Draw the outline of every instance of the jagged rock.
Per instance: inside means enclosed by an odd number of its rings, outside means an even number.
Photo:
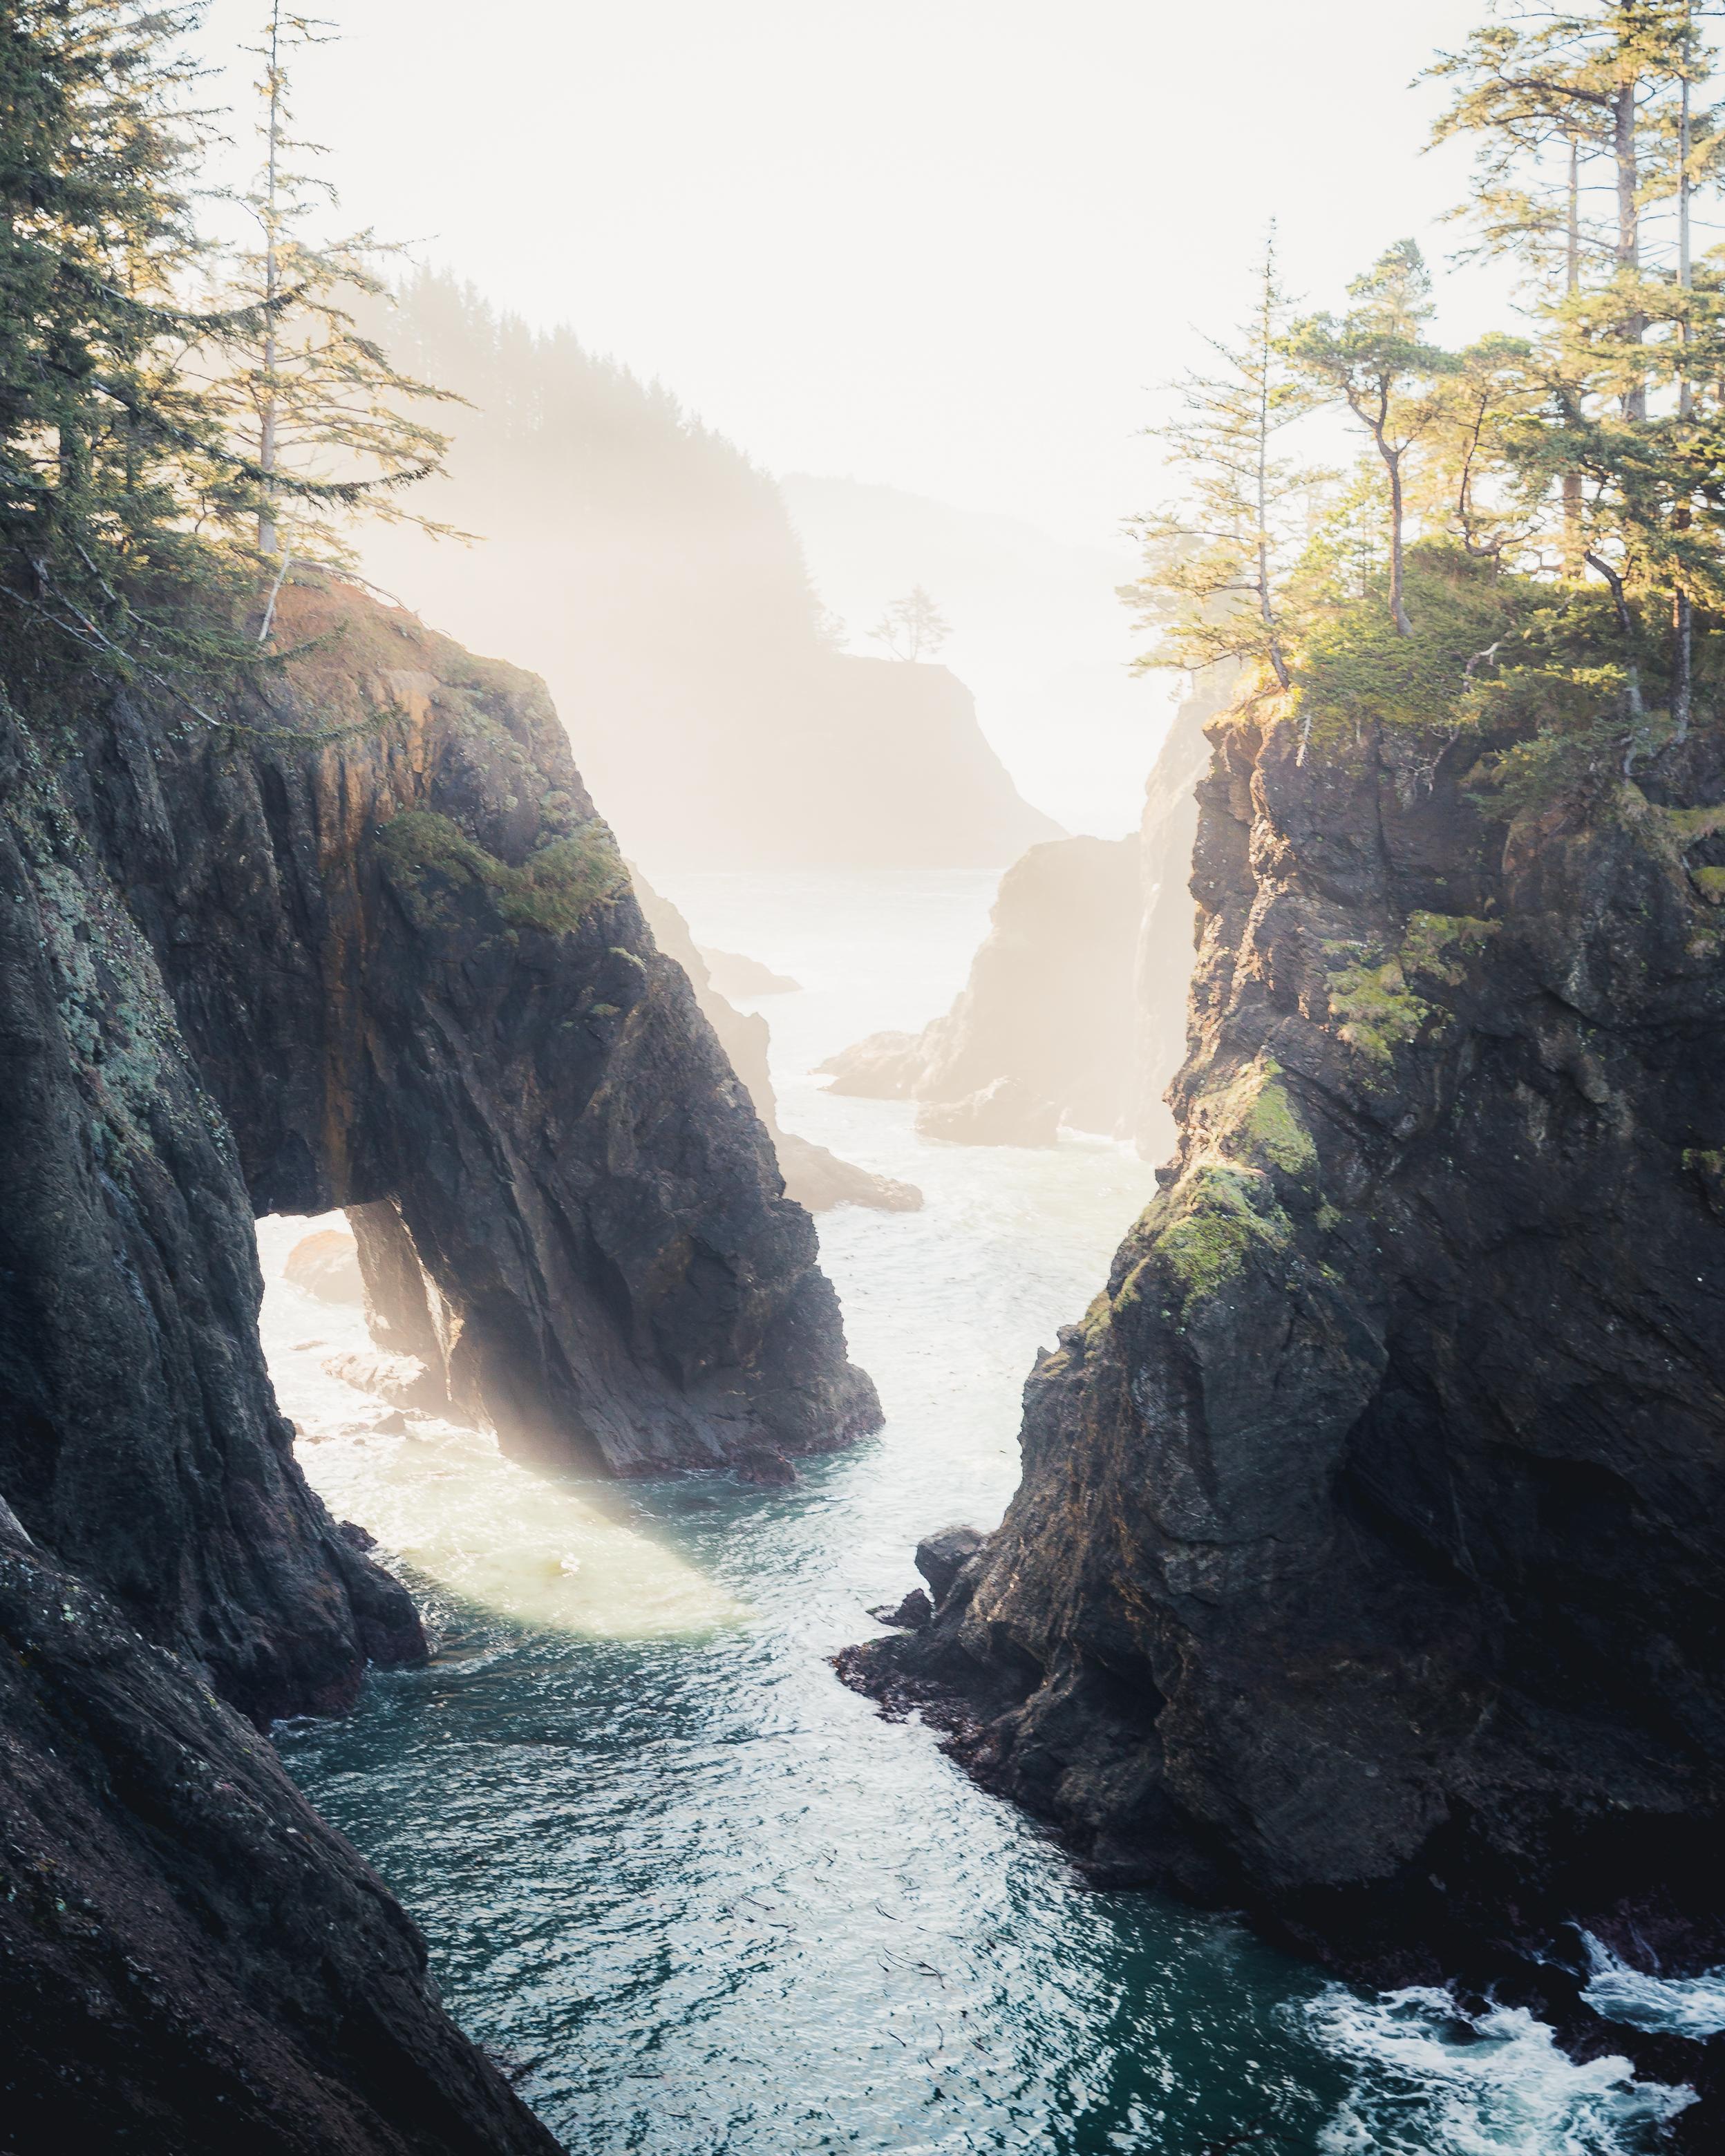
[[[946,1601],[961,1571],[984,1545],[986,1537],[974,1527],[960,1525],[948,1528],[923,1538],[916,1546],[914,1562],[927,1584],[936,1607]]]
[[[752,957],[701,947],[700,953],[714,988],[723,996],[758,996],[799,992],[801,984],[791,977],[778,973]]]
[[[920,1136],[967,1144],[1036,1147],[1054,1146],[1059,1132],[1059,1112],[1055,1104],[1017,1080],[1003,1077],[957,1101],[925,1102],[916,1113],[916,1129]]]
[[[743,1455],[737,1460],[735,1469],[737,1481],[748,1485],[766,1487],[788,1487],[795,1485],[799,1478],[794,1465],[780,1454],[763,1449]]]
[[[1140,1157],[1160,1163],[1174,1147],[1178,1132],[1165,1096],[1187,1055],[1188,993],[1194,967],[1196,915],[1190,889],[1190,873],[1199,816],[1196,789],[1211,760],[1205,727],[1230,701],[1238,672],[1230,663],[1204,670],[1177,711],[1148,776],[1139,833],[1142,906],[1132,983],[1135,1027],[1127,1119]]]
[[[375,1874],[298,1794],[267,1741],[210,1694],[186,1663],[144,1640],[116,1603],[30,1541],[0,1504],[0,2008],[7,2034],[0,2063],[0,2141],[11,2156],[128,2149],[180,2156],[553,2156],[557,2144],[441,2012],[422,1938]]]
[[[763,1441],[787,1452],[843,1444],[877,1419],[871,1387],[845,1360],[835,1298],[816,1264],[813,1223],[780,1194],[767,1145],[679,971],[659,960],[608,830],[594,813],[540,685],[504,665],[476,660],[405,615],[339,588],[290,589],[281,634],[311,645],[260,721],[280,732],[234,758],[200,735],[166,745],[135,716],[91,744],[91,811],[108,849],[134,864],[129,897],[160,954],[197,1062],[214,1086],[259,1209],[309,1211],[393,1199],[459,1336],[465,1396],[516,1456],[625,1472],[717,1464]],[[212,802],[210,815],[163,821],[164,787]]]
[[[680,911],[649,885],[638,867],[630,870],[641,908],[662,952],[684,968],[700,1007],[711,1024],[776,1152],[787,1195],[814,1213],[848,1203],[886,1211],[920,1210],[923,1195],[915,1186],[846,1163],[826,1148],[780,1128],[768,1063],[769,1028],[762,1015],[739,1012],[716,987],[708,971],[706,955],[699,951]]]
[[[976,1772],[1054,1820],[1099,1873],[1243,1902],[1372,1981],[1461,1972],[1532,1984],[1560,1926],[1655,1926],[1678,1968],[1721,1958],[1725,1917],[1711,1851],[1725,1815],[1725,1228],[1711,1194],[1725,1138],[1725,934],[1710,898],[1725,844],[1725,738],[1710,728],[1594,803],[1502,823],[1476,790],[1479,736],[1368,721],[1319,755],[1286,706],[1263,701],[1214,724],[1193,874],[1203,925],[1173,1177],[1128,1236],[1091,1312],[1040,1360],[1026,1389],[1023,1481],[1004,1522],[925,1632],[871,1642],[845,1657],[846,1675],[895,1704],[925,1701]]]
[[[1163,1098],[1185,1054],[1186,993],[1193,962],[1193,908],[1187,885],[1198,811],[1194,790],[1209,757],[1203,729],[1231,690],[1233,668],[1211,669],[1178,711],[1148,778],[1140,831],[1136,839],[1073,839],[1033,848],[1003,879],[987,938],[976,952],[967,985],[948,1011],[916,1034],[883,1030],[850,1045],[819,1066],[836,1094],[940,1103],[964,1101],[997,1078],[1011,1079],[1054,1105],[1059,1122],[1110,1136],[1133,1135],[1144,1157],[1157,1159],[1172,1146],[1174,1126]],[[927,1133],[975,1143],[963,1116],[928,1118]]]
[[[423,1659],[424,1640],[406,1591],[347,1546],[293,1462],[291,1428],[278,1413],[256,1329],[261,1288],[252,1209],[228,1126],[204,1084],[140,913],[152,882],[203,844],[219,858],[218,885],[243,874],[220,803],[243,761],[210,746],[187,772],[183,739],[151,737],[136,711],[65,710],[53,762],[3,698],[0,704],[0,1491],[32,1537],[260,1724],[282,1714],[338,1711],[355,1697],[367,1662]],[[187,961],[188,1004],[196,1017],[221,1004],[221,978]],[[260,1098],[273,1093],[290,1060],[261,1052],[247,1067]],[[149,817],[110,850],[105,815]],[[255,957],[243,970],[249,998],[269,969]],[[217,1060],[217,1075],[239,1084],[240,1070]]]
[[[885,1030],[866,1036],[818,1065],[816,1073],[831,1077],[829,1091],[836,1095],[888,1099],[911,1097],[923,1068],[923,1035],[896,1030]]]
[[[914,1184],[864,1169],[807,1139],[780,1130],[773,1135],[788,1194],[814,1212],[827,1211],[841,1204],[852,1204],[881,1211],[916,1211],[924,1203],[922,1192]]]
[[[883,1625],[906,1630],[921,1630],[932,1621],[933,1608],[927,1594],[921,1588],[910,1590],[896,1605],[883,1605],[870,1609],[870,1614]]]
[[[1023,1097],[1049,1104],[1055,1122],[1112,1136],[1128,1127],[1132,1098],[1133,976],[1142,910],[1138,841],[1078,837],[1033,847],[1003,877],[987,937],[973,959],[968,983],[948,1011],[915,1036],[888,1032],[868,1037],[819,1066],[834,1078],[833,1091],[872,1097],[911,1097],[932,1107],[973,1103],[1002,1081]],[[973,1108],[956,1116],[930,1116],[918,1128],[967,1142],[1050,1142],[1052,1138],[999,1139],[985,1135],[999,1115],[978,1116]]]
[[[289,1252],[282,1267],[282,1276],[316,1299],[336,1305],[361,1305],[364,1300],[357,1244],[353,1237],[334,1229],[321,1229],[301,1237]]]

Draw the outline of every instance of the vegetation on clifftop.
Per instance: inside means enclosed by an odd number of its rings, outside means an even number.
[[[1307,752],[1343,754],[1382,724],[1476,735],[1485,782],[1511,812],[1627,775],[1720,714],[1725,654],[1725,247],[1693,248],[1694,207],[1725,175],[1725,126],[1701,101],[1716,62],[1691,0],[1583,0],[1562,13],[1503,7],[1430,72],[1454,91],[1437,134],[1471,139],[1478,152],[1471,210],[1481,252],[1508,258],[1521,275],[1521,321],[1455,352],[1434,341],[1432,282],[1414,243],[1399,241],[1351,284],[1343,308],[1295,317],[1266,254],[1250,321],[1234,341],[1216,342],[1217,370],[1183,383],[1180,414],[1162,430],[1182,496],[1141,522],[1145,572],[1124,595],[1158,635],[1144,665],[1236,665],[1246,694],[1291,690]],[[1351,472],[1319,472],[1286,453],[1297,423],[1328,407],[1363,443]]]

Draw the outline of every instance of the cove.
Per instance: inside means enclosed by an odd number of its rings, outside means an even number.
[[[1221,1917],[1140,1894],[1096,1894],[1034,1829],[952,1769],[920,1725],[889,1723],[835,1681],[827,1660],[911,1585],[916,1537],[958,1518],[993,1526],[1016,1478],[1017,1393],[1034,1349],[1083,1308],[1120,1235],[1154,1188],[1150,1168],[1117,1146],[1065,1137],[1053,1152],[990,1151],[919,1143],[907,1104],[829,1099],[806,1075],[824,1054],[874,1027],[916,1024],[948,999],[983,926],[990,878],[909,875],[665,878],[705,941],[762,957],[809,985],[766,1003],[786,1126],[926,1192],[920,1214],[829,1214],[819,1231],[855,1358],[876,1379],[888,1418],[880,1437],[803,1466],[794,1489],[763,1491],[712,1475],[619,1485],[529,1476],[459,1433],[375,1434],[376,1406],[320,1373],[347,1322],[275,1278],[299,1224],[264,1224],[265,1337],[283,1405],[308,1436],[300,1456],[337,1515],[365,1524],[416,1590],[439,1648],[428,1671],[374,1676],[351,1717],[280,1729],[283,1757],[311,1798],[373,1861],[427,1933],[448,2005],[572,2151],[778,2156],[809,2150],[1197,2153],[1230,2143],[1320,2156],[1497,2149],[1618,2156],[1647,2147],[1681,2095],[1635,2085],[1620,2060],[1574,2067],[1524,2015],[1466,2023],[1439,1994],[1357,1998]]]

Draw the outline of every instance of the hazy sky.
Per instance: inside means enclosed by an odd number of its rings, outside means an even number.
[[[1141,429],[1156,384],[1191,355],[1194,328],[1231,319],[1267,218],[1279,219],[1290,284],[1322,304],[1387,243],[1415,231],[1442,254],[1457,242],[1431,226],[1461,189],[1461,157],[1420,154],[1435,97],[1408,84],[1437,45],[1455,43],[1483,10],[1472,0],[323,0],[345,38],[301,62],[301,129],[326,142],[349,221],[407,239],[535,321],[569,321],[585,341],[665,382],[770,469],[842,475],[1032,519],[1068,540],[1099,542],[1155,490]],[[212,59],[228,58],[255,30],[258,0],[215,0],[205,38]],[[1450,300],[1455,328],[1471,330],[1481,297],[1463,279]]]

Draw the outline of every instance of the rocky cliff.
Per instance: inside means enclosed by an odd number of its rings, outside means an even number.
[[[506,650],[546,677],[571,732],[579,763],[630,856],[657,867],[1000,867],[1060,827],[1023,798],[978,723],[970,692],[947,669],[856,656],[834,650],[778,485],[731,444],[680,410],[673,395],[585,351],[566,327],[542,334],[492,311],[450,278],[427,273],[411,278],[380,331],[404,367],[472,401],[444,418],[453,439],[447,471],[415,495],[422,510],[486,540],[471,553],[439,545],[407,524],[384,525],[367,534],[367,572],[478,649]]]
[[[822,1065],[836,1093],[918,1101],[922,1134],[963,1142],[1050,1144],[1061,1124],[1106,1136],[1133,1136],[1145,1157],[1158,1158],[1171,1147],[1173,1127],[1163,1097],[1184,1055],[1187,986],[1192,968],[1193,909],[1187,885],[1197,815],[1194,788],[1209,754],[1203,728],[1226,700],[1230,683],[1206,678],[1177,711],[1150,773],[1139,834],[1118,842],[1081,836],[1034,846],[1003,876],[988,934],[951,1009],[916,1034],[884,1031],[850,1045]]]
[[[1193,968],[1195,934],[1190,875],[1198,821],[1197,787],[1210,761],[1205,726],[1230,702],[1235,686],[1234,667],[1218,665],[1200,676],[1178,707],[1147,780],[1139,834],[1142,903],[1132,987],[1135,1028],[1128,1117],[1137,1151],[1144,1159],[1160,1163],[1173,1149],[1178,1132],[1165,1097],[1187,1053],[1188,992]]]
[[[423,1660],[426,1647],[409,1597],[326,1512],[300,1476],[259,1346],[255,1212],[382,1209],[434,1289],[464,1394],[513,1451],[588,1469],[754,1463],[841,1443],[877,1418],[869,1382],[850,1367],[807,1214],[783,1199],[766,1135],[678,969],[658,954],[539,686],[338,587],[290,591],[281,624],[298,657],[212,714],[34,670],[29,654],[8,654],[13,703],[0,696],[0,2004],[9,2027],[0,2130],[18,2152],[76,2142],[147,2150],[529,2151],[551,2143],[493,2069],[443,2020],[413,1930],[350,1850],[311,1817],[244,1722],[341,1708],[372,1662]]]
[[[1313,740],[1309,714],[1266,701],[1215,722],[1192,876],[1202,923],[1189,1057],[1174,1090],[1179,1147],[1091,1309],[1039,1358],[1025,1393],[1023,1482],[999,1530],[955,1573],[930,1628],[852,1653],[852,1681],[945,1716],[960,1756],[1053,1821],[1101,1876],[1244,1902],[1368,1976],[1540,1970],[1574,1958],[1571,1919],[1692,1968],[1725,1943],[1711,1848],[1725,1798],[1725,742],[1712,730],[1592,797],[1506,819],[1477,787],[1478,737],[1364,720]]]

